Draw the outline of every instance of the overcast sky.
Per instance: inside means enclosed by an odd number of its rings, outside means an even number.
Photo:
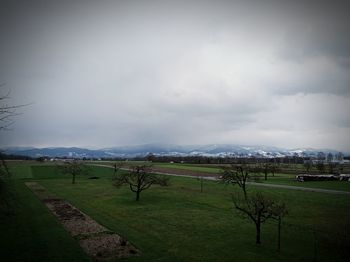
[[[48,1],[0,1],[1,5],[0,82],[7,83],[2,89],[11,90],[11,104],[33,104],[19,110],[24,113],[16,117],[10,131],[1,131],[0,146],[80,146],[93,148],[152,143],[188,144],[224,144],[265,145],[292,148],[308,147],[350,150],[350,8],[348,1],[273,1],[266,0],[218,1],[163,0],[155,1]]]

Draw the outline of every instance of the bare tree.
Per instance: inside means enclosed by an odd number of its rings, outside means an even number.
[[[261,168],[264,174],[264,180],[267,180],[268,173],[270,172],[270,167],[269,163],[266,163],[262,164]]]
[[[238,192],[233,194],[232,198],[235,208],[245,217],[249,218],[255,224],[256,230],[256,244],[261,244],[261,225],[269,219],[275,219],[279,221],[279,244],[280,242],[280,231],[281,221],[282,217],[286,214],[286,208],[284,203],[281,203],[270,198],[259,192],[252,195],[253,196],[248,195],[247,188],[247,181],[251,178],[250,173],[257,173],[261,172],[261,167],[250,167],[244,164],[242,165],[232,165],[229,167],[224,167],[221,173],[220,179],[226,183],[233,184],[237,184],[242,191],[243,195]]]
[[[274,163],[270,165],[270,172],[271,172],[273,177],[274,177],[276,172],[279,172],[279,169],[276,163],[274,161]]]
[[[30,104],[20,105],[10,105],[6,102],[10,99],[10,90],[6,91],[5,90],[1,88],[0,91],[0,130],[5,130],[9,128],[9,126],[13,124],[13,117],[20,114],[15,110],[22,107],[27,106]],[[1,85],[0,83],[0,87],[2,87],[6,84],[3,83]]]
[[[328,170],[330,174],[335,174],[337,173],[337,169],[339,169],[338,167],[338,163],[333,162],[329,162],[328,165]],[[339,171],[338,172],[339,174]]]
[[[267,163],[262,163],[262,164],[256,167],[256,172],[264,174],[264,180],[267,180],[268,178],[268,174],[271,173],[274,177],[276,170],[277,172],[277,166],[275,164]]]
[[[312,161],[310,160],[304,160],[304,166],[307,174],[308,172],[309,174],[311,167],[312,169]]]
[[[13,214],[14,209],[13,208],[16,203],[15,201],[16,195],[13,189],[13,184],[12,184],[10,179],[11,175],[10,171],[6,162],[4,159],[4,155],[0,152],[0,216],[3,215],[8,215]]]
[[[4,158],[4,156],[0,151],[0,181],[4,178],[9,176],[10,174],[10,172],[6,162]]]
[[[59,165],[58,167],[61,173],[65,174],[69,174],[72,175],[72,184],[75,184],[76,176],[79,175],[84,175],[88,174],[89,170],[88,167],[81,161],[75,160],[73,161],[68,161],[63,164],[64,165]]]
[[[325,169],[325,167],[324,163],[319,161],[318,163],[317,161],[316,167],[320,173],[324,173]]]
[[[114,176],[115,177],[117,176],[119,171],[123,168],[124,164],[123,162],[115,162],[114,164],[113,162]]]
[[[125,184],[129,185],[130,190],[136,194],[136,201],[139,201],[140,195],[141,192],[151,187],[152,185],[157,184],[163,186],[168,186],[169,178],[165,176],[152,173],[152,170],[150,166],[143,165],[133,166],[130,171],[126,173],[120,174],[114,178],[113,182],[113,186],[120,187]]]
[[[277,248],[278,252],[280,251],[281,247],[281,232],[282,218],[289,213],[285,204],[286,203],[277,203],[274,208],[273,210],[273,214],[274,213],[272,218],[278,221],[278,237]]]
[[[6,162],[4,158],[4,154],[0,151],[0,207],[3,206],[5,207],[5,210],[9,211],[10,199],[13,195],[10,188],[9,189],[10,184],[8,178],[10,178],[11,173],[10,172]],[[11,118],[18,114],[16,111],[17,108],[24,106],[25,105],[18,105],[12,106],[6,103],[9,98],[10,100],[10,91],[5,92],[1,87],[4,86],[3,82],[0,86],[0,131],[6,130],[13,123]]]
[[[285,205],[278,202],[270,198],[259,192],[241,199],[240,194],[236,194],[232,197],[235,208],[248,218],[255,224],[256,232],[256,244],[261,244],[261,225],[269,219],[275,219],[280,218],[281,220],[283,207],[285,207]],[[280,226],[279,231],[280,233]]]
[[[249,165],[243,164],[237,165],[231,164],[231,166],[223,167],[221,171],[219,179],[223,182],[227,184],[233,184],[233,185],[237,184],[242,190],[245,198],[247,197],[247,184],[248,180],[252,179],[251,173],[257,174],[258,172],[259,174],[259,169],[251,167],[247,166]],[[255,174],[254,178],[254,179],[258,179],[258,178]]]

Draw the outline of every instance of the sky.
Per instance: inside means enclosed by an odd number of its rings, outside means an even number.
[[[215,144],[263,145],[290,148],[330,148],[350,152],[350,5],[347,1],[327,0],[321,1],[302,0],[210,1],[189,0],[127,1],[51,0],[1,1],[0,15],[0,81],[2,94],[11,91],[7,103],[14,105],[31,104],[16,110],[20,114],[14,117],[10,130],[0,132],[0,146],[76,146],[92,148],[158,143],[186,145]]]

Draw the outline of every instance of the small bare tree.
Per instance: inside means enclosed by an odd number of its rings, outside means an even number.
[[[230,167],[226,167],[222,170],[220,178],[223,182],[231,184],[237,184],[241,188],[243,195],[238,192],[232,195],[232,199],[235,207],[243,216],[248,218],[255,223],[256,231],[256,244],[261,244],[261,225],[269,219],[275,219],[279,221],[279,244],[280,242],[280,231],[281,221],[282,217],[286,214],[285,204],[274,200],[270,198],[259,192],[252,195],[253,196],[248,195],[247,188],[247,181],[251,178],[250,173],[257,173],[261,172],[261,167],[250,167],[246,165],[241,165],[237,166],[231,165]],[[256,180],[259,177],[255,176]]]
[[[113,186],[120,187],[125,184],[129,185],[130,190],[136,194],[136,201],[139,201],[140,195],[141,192],[151,187],[152,185],[157,184],[163,186],[167,186],[169,182],[169,178],[163,175],[159,175],[152,173],[152,170],[150,166],[143,165],[133,166],[129,172],[120,174],[114,178],[113,182]]]
[[[277,220],[278,224],[278,237],[277,248],[278,252],[280,252],[281,246],[281,232],[282,218],[289,213],[285,204],[286,203],[276,203],[273,209],[273,219]]]
[[[30,105],[31,104],[13,105],[9,105],[6,101],[10,99],[10,90],[7,91],[1,88],[6,84],[2,83],[0,85],[0,130],[5,130],[9,128],[13,123],[13,117],[20,114],[16,110],[19,108]]]
[[[318,163],[317,161],[316,167],[319,172],[320,173],[324,173],[325,171],[325,166],[323,162],[319,161]]]
[[[124,164],[123,162],[116,162],[112,164],[114,171],[113,175],[114,173],[114,177],[115,177],[117,176],[119,171],[123,168]]]
[[[271,173],[274,177],[274,175],[277,170],[277,168],[275,164],[267,163],[262,163],[255,167],[256,174],[257,173],[265,174],[264,175],[264,180],[267,180],[268,178],[268,174]]]
[[[4,155],[0,152],[0,215],[2,212],[6,213],[10,211],[11,201],[14,195],[13,194],[12,190],[10,190],[10,182],[9,180],[10,176],[10,172],[6,162],[4,159]]]
[[[328,170],[330,174],[335,174],[337,173],[338,163],[330,162],[328,164]]]
[[[271,172],[273,177],[274,177],[276,172],[279,172],[279,169],[277,164],[276,163],[272,163],[274,164],[271,164],[270,168],[270,172]]]
[[[303,164],[305,168],[306,173],[310,173],[310,169],[312,168],[312,161],[310,160],[304,160],[304,164]]]
[[[2,179],[2,178],[6,178],[6,177],[10,176],[10,172],[6,162],[5,161],[4,156],[0,151],[0,183]]]
[[[61,173],[65,174],[69,174],[72,175],[72,184],[75,184],[76,176],[79,175],[87,175],[89,171],[88,167],[81,161],[75,160],[73,161],[68,161],[63,164],[64,165],[59,165],[58,167]]]
[[[26,105],[15,105],[13,106],[8,104],[7,101],[10,97],[10,91],[5,92],[2,88],[4,85],[4,83],[0,83],[0,131],[7,130],[8,128],[13,122],[12,118],[17,115],[16,109],[17,109]],[[9,211],[8,206],[9,208],[10,199],[14,194],[11,192],[9,179],[11,174],[5,160],[5,155],[0,151],[0,207],[2,210],[1,206],[5,206],[6,210]]]
[[[227,184],[233,184],[233,185],[237,184],[242,190],[245,198],[247,197],[247,189],[246,185],[249,179],[251,178],[250,173],[253,170],[250,168],[245,164],[238,165],[234,165],[232,164],[231,166],[225,167],[222,168],[221,173],[219,179],[223,182]]]
[[[260,192],[258,192],[245,198],[241,198],[238,193],[232,197],[235,208],[242,213],[251,220],[255,224],[256,232],[256,244],[261,244],[261,225],[269,219],[276,219],[280,222],[283,215],[284,215],[285,205],[266,196]],[[279,238],[280,236],[280,224],[279,222]]]

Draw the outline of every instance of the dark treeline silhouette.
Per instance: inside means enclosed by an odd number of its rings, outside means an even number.
[[[260,157],[253,156],[247,157],[218,157],[196,156],[159,156],[150,154],[145,156],[139,156],[127,158],[123,157],[112,157],[104,158],[90,157],[76,158],[83,160],[93,160],[116,161],[123,161],[127,160],[140,161],[148,161],[153,162],[168,163],[172,162],[177,163],[202,164],[260,164],[264,163],[277,164],[302,164],[306,161],[312,160],[308,157],[290,156],[272,158]],[[0,153],[4,159],[31,160],[49,160],[53,158],[56,159],[71,159],[72,157],[65,156],[57,157],[42,156],[35,158],[27,156],[2,153]],[[350,156],[348,157],[344,157],[344,159],[350,160]]]
[[[0,152],[0,155],[1,159],[8,160],[33,160],[33,158],[26,156],[21,155],[17,155],[7,154]]]
[[[306,158],[302,157],[294,156],[289,157],[289,156],[275,158],[257,157],[253,156],[249,157],[217,157],[195,156],[158,156],[151,154],[144,157],[137,157],[132,160],[159,162],[167,163],[166,162],[182,163],[201,164],[255,164],[259,163],[292,164],[303,164]]]

